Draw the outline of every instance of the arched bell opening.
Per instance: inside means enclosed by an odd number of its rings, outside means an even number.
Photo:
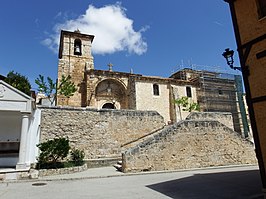
[[[81,40],[79,39],[75,39],[74,44],[74,55],[80,55],[78,56],[82,55],[81,51],[82,53],[81,45],[82,47],[81,42]]]

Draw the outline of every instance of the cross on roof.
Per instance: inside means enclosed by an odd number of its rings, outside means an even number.
[[[109,68],[109,71],[112,71],[113,64],[111,63],[108,64]]]

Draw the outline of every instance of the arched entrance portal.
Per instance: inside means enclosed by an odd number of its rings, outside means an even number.
[[[96,86],[95,95],[95,96],[98,106],[98,108],[119,109],[126,109],[127,107],[127,100],[126,89],[122,83],[115,79],[106,79],[102,81]]]
[[[102,107],[102,109],[116,109],[113,103],[105,103]]]

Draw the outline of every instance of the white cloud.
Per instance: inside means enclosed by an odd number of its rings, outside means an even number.
[[[113,5],[107,5],[101,8],[97,8],[90,4],[84,15],[79,16],[77,19],[68,20],[63,23],[57,24],[54,27],[54,33],[49,35],[49,38],[45,39],[42,43],[47,46],[55,52],[59,51],[58,50],[59,38],[61,29],[71,31],[78,29],[85,34],[91,34],[95,36],[92,46],[92,50],[94,54],[109,54],[114,53],[120,51],[126,51],[130,53],[134,53],[140,55],[147,51],[147,43],[143,39],[142,32],[146,31],[147,27],[135,32],[133,28],[133,20],[128,18],[125,13],[126,9],[121,6],[122,5],[118,3]]]

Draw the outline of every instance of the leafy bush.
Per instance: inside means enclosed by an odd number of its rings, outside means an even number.
[[[71,153],[71,159],[74,163],[76,166],[80,166],[83,165],[84,161],[85,153],[83,150],[76,149],[72,149],[70,155]]]
[[[41,152],[38,158],[37,168],[56,168],[63,167],[63,163],[59,162],[60,159],[61,161],[65,158],[66,158],[69,153],[70,148],[69,141],[68,139],[64,138],[54,138],[53,140],[49,140],[45,142],[38,144],[37,146],[40,150]]]

